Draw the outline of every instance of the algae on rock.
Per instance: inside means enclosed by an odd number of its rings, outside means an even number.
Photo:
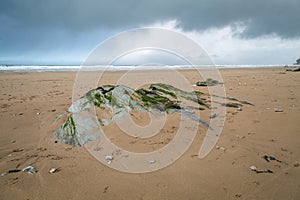
[[[135,90],[125,86],[119,85],[104,85],[95,89],[91,90],[82,97],[73,103],[68,109],[68,117],[61,127],[54,132],[54,138],[62,143],[77,146],[82,146],[88,142],[96,139],[102,135],[101,126],[104,126],[114,122],[116,118],[121,117],[125,114],[131,111],[155,112],[166,113],[180,112],[186,116],[202,125],[210,128],[208,124],[195,116],[192,113],[188,112],[191,108],[201,110],[210,109],[210,102],[206,99],[211,95],[200,92],[187,92],[170,85],[159,83],[152,84],[147,88],[142,88]],[[110,117],[108,118],[97,119],[92,112],[94,107],[102,109],[108,109],[110,112]],[[187,101],[192,102],[199,106],[188,106],[180,102],[184,99]],[[230,99],[233,101],[241,102],[235,99]]]
[[[60,128],[54,132],[54,136],[60,141],[63,143],[75,146],[79,146],[80,144],[77,137],[76,136],[76,126],[73,119],[72,115],[70,115]]]
[[[219,84],[223,84],[218,81],[210,78],[209,78],[204,81],[199,81],[195,84],[198,86],[214,86]]]

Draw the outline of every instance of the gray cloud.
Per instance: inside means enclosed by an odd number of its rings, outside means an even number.
[[[300,28],[299,24],[300,18],[299,12],[300,4],[299,0],[251,0],[246,1],[238,0],[201,0],[197,1],[169,0],[143,0],[131,0],[125,1],[109,0],[105,1],[93,0],[88,1],[74,0],[73,1],[63,0],[42,1],[36,0],[10,0],[4,1],[2,0],[0,8],[1,27],[4,29],[10,27],[20,29],[32,29],[36,28],[40,29],[47,28],[63,29],[74,32],[80,32],[97,29],[110,29],[123,30],[144,25],[158,21],[165,21],[175,19],[180,23],[177,25],[186,30],[202,30],[214,27],[222,27],[235,22],[246,22],[248,26],[242,37],[254,37],[273,33],[285,38],[300,37]]]
[[[154,24],[165,23],[175,19],[179,30],[187,33],[194,29],[201,36],[199,40],[200,44],[206,44],[206,39],[210,43],[205,47],[210,53],[218,55],[215,59],[221,63],[254,63],[254,60],[260,63],[268,63],[264,57],[269,53],[260,45],[266,45],[270,52],[274,47],[275,40],[265,40],[267,44],[251,45],[253,58],[249,60],[247,51],[249,44],[236,44],[232,37],[238,41],[254,41],[267,38],[278,38],[279,42],[270,58],[275,58],[273,62],[290,63],[298,58],[300,35],[299,16],[300,0],[294,0],[176,0],[85,0],[53,0],[49,1],[31,0],[0,0],[0,64],[7,63],[40,64],[59,63],[80,63],[96,45],[108,37],[122,31]],[[225,41],[223,41],[218,30],[230,26],[233,31],[233,35],[229,35]],[[218,35],[206,37],[205,33],[210,28],[217,28]],[[235,28],[240,28],[239,23],[244,23],[246,28],[244,32],[234,31]],[[223,56],[223,52],[227,52],[231,49],[233,60]],[[223,46],[227,48],[221,52],[219,50]],[[169,62],[169,57],[162,62]],[[286,54],[283,59],[282,50]],[[241,56],[240,52],[245,52]]]

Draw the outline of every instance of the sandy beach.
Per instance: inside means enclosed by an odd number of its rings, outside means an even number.
[[[83,147],[74,147],[56,142],[52,137],[53,132],[61,125],[62,121],[56,121],[57,116],[64,113],[72,102],[73,85],[76,79],[76,72],[10,73],[0,73],[0,104],[1,108],[0,117],[0,174],[0,199],[144,199],[300,199],[300,126],[297,124],[300,116],[300,72],[286,72],[284,67],[269,68],[221,69],[226,95],[251,102],[255,106],[245,106],[240,112],[235,108],[227,108],[226,121],[221,135],[216,146],[205,159],[198,159],[198,153],[205,134],[205,128],[200,126],[196,137],[189,149],[175,162],[171,165],[155,172],[134,174],[121,172],[110,168],[100,163]],[[178,116],[171,115],[167,124],[157,137],[141,140],[131,137],[124,137],[115,125],[106,128],[106,132],[113,143],[131,151],[147,152],[160,148],[170,142],[178,125]],[[121,76],[123,72],[116,71],[105,73],[99,84],[114,84]],[[191,84],[199,80],[195,70],[180,70],[181,74],[185,76]],[[30,165],[35,167],[38,172],[34,174],[29,174],[21,171],[14,173],[4,173],[14,169],[22,169]],[[147,124],[147,116],[137,113],[134,117],[137,123],[143,125]],[[270,170],[274,173],[257,173],[251,170],[249,166],[255,166],[260,170]],[[206,110],[203,115],[204,120],[209,119],[210,111]],[[277,159],[267,161],[262,157],[266,155],[272,156]],[[138,71],[136,76],[141,77],[148,72]],[[59,170],[55,173],[51,174],[49,170],[54,167]],[[168,72],[157,72],[164,73],[168,76]]]

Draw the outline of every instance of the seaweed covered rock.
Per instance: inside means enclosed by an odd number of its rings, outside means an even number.
[[[214,86],[222,83],[219,82],[219,81],[209,78],[204,81],[199,81],[195,84],[198,86]]]
[[[190,110],[195,109],[201,110],[210,109],[209,95],[198,91],[191,92],[187,92],[170,85],[159,83],[152,84],[147,88],[141,88],[136,90],[122,85],[105,85],[89,91],[82,97],[73,103],[68,109],[68,117],[61,127],[54,132],[54,138],[62,143],[77,146],[82,146],[88,142],[97,139],[102,133],[100,127],[105,126],[115,121],[115,119],[131,111],[141,111],[150,113],[154,112],[167,113],[179,112],[202,125],[209,128],[209,124],[194,116]],[[109,117],[96,118],[93,109],[95,107],[101,110],[109,110]],[[181,103],[184,101],[192,102],[195,106],[190,106],[190,104]],[[244,103],[233,98],[228,100]],[[224,104],[220,103],[221,107]]]

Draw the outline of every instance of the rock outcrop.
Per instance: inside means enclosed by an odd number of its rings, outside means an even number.
[[[61,127],[54,132],[54,138],[62,143],[77,146],[82,146],[88,142],[96,139],[101,136],[102,132],[99,128],[107,125],[113,122],[117,117],[121,117],[126,113],[133,111],[154,112],[167,113],[180,112],[184,115],[204,126],[210,128],[208,124],[194,116],[190,110],[197,109],[199,110],[210,109],[210,95],[205,93],[195,91],[193,92],[187,92],[167,84],[157,83],[149,86],[149,88],[143,88],[136,90],[120,85],[104,85],[95,89],[91,90],[82,97],[73,103],[68,109],[68,117]],[[101,110],[108,109],[111,117],[106,118],[96,119],[94,114],[90,111],[92,111],[94,107]],[[235,105],[249,104],[247,101],[240,101],[234,98],[225,98],[228,100],[237,104]],[[183,101],[192,102],[196,106],[191,106],[183,103]],[[220,103],[220,106],[227,106],[223,103]],[[223,99],[225,97],[218,97]]]

